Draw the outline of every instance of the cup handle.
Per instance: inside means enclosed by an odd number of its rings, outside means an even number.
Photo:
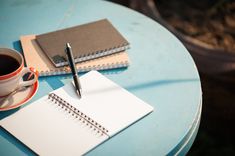
[[[29,68],[25,67],[24,68],[22,71],[20,76],[22,77],[21,82],[19,84],[19,89],[20,87],[29,86],[33,84],[37,81],[38,77],[38,71],[32,67]],[[28,78],[29,79],[34,75],[34,78],[31,80],[30,80],[23,81],[23,76],[27,73],[30,72],[30,74]]]

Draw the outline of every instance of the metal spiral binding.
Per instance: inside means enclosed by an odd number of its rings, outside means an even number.
[[[123,51],[130,48],[130,46],[128,42],[126,42],[118,46],[114,47],[107,48],[99,51],[90,52],[88,55],[81,56],[79,57],[75,57],[75,62],[82,62],[87,60],[96,58],[104,56],[118,52]],[[69,63],[64,61],[66,60],[62,59],[61,60],[57,62],[56,67],[58,67],[68,65],[68,64]],[[60,55],[59,58],[61,57]]]
[[[82,68],[80,67],[78,68],[78,72],[84,72],[89,71],[93,69],[94,70],[104,70],[109,69],[120,68],[129,66],[129,62],[128,61],[122,62],[124,61],[119,61],[121,62],[118,62],[114,64],[106,64],[98,65],[83,67]],[[70,73],[70,70],[63,68],[64,69],[56,70],[52,70],[42,71],[38,74],[41,76],[57,75],[58,74],[66,74]]]
[[[77,109],[61,98],[57,95],[53,93],[51,93],[48,95],[48,99],[49,99],[55,104],[56,104],[63,109],[76,118],[78,118],[81,122],[85,124],[98,133],[100,133],[102,135],[107,135],[109,138],[108,131],[108,130],[95,121],[85,114]]]

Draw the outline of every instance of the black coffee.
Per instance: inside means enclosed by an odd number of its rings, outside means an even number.
[[[8,74],[16,70],[20,65],[18,61],[14,58],[10,56],[6,55],[0,54],[0,76]]]

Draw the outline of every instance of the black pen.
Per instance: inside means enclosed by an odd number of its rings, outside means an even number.
[[[68,58],[69,66],[70,66],[73,77],[75,88],[77,93],[79,97],[80,99],[81,97],[81,86],[77,72],[77,70],[75,66],[74,60],[72,52],[72,49],[69,43],[66,43],[66,53]]]

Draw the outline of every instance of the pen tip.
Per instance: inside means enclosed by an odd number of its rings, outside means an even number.
[[[82,96],[81,95],[81,91],[80,90],[78,91],[77,89],[77,93],[80,100]]]

